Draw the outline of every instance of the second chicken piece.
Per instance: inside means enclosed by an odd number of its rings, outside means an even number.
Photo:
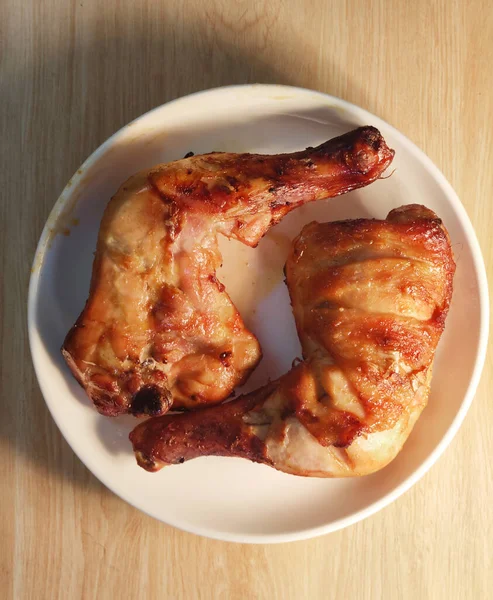
[[[386,220],[355,220],[307,225],[295,242],[286,264],[286,277],[305,360],[281,378],[259,390],[220,406],[182,415],[169,415],[149,420],[137,426],[130,435],[139,465],[151,471],[203,455],[237,456],[264,463],[291,474],[324,477],[365,475],[381,468],[394,458],[403,446],[428,399],[435,351],[444,326],[451,298],[455,265],[448,236],[441,222],[433,212],[422,206],[410,205],[391,211]]]

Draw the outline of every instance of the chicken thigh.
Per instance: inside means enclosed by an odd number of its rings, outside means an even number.
[[[279,470],[298,475],[326,477],[363,475],[374,472],[389,463],[401,449],[427,402],[435,351],[444,326],[451,298],[455,266],[448,236],[441,222],[433,212],[419,205],[409,205],[391,211],[386,220],[363,219],[307,225],[295,241],[286,264],[286,276],[304,360],[281,378],[259,390],[222,405],[190,413],[152,418],[137,426],[130,435],[138,463],[149,471],[204,455],[236,456],[267,464]]]
[[[266,156],[262,155],[215,153],[192,157],[156,167],[131,177],[110,201],[101,223],[88,300],[79,318],[66,337],[62,352],[71,370],[101,413],[110,416],[126,413],[156,415],[164,414],[169,408],[192,408],[225,400],[236,386],[242,384],[262,356],[257,339],[245,326],[242,319],[216,275],[221,260],[216,237],[219,233],[252,246],[289,211],[309,201],[335,196],[366,185],[378,178],[391,162],[393,154],[378,131],[371,127],[362,127],[314,148],[291,154]]]

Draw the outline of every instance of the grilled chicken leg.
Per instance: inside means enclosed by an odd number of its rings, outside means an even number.
[[[150,471],[202,455],[237,456],[264,463],[291,474],[323,477],[364,475],[382,468],[397,455],[427,402],[435,350],[443,329],[450,302],[455,266],[447,233],[435,213],[421,206],[411,205],[391,211],[386,220],[355,220],[307,225],[295,241],[286,264],[286,277],[305,360],[278,380],[257,391],[222,405],[180,415],[168,415],[148,420],[137,426],[130,435],[139,465]]]
[[[235,386],[242,384],[262,356],[256,337],[247,330],[238,312],[215,274],[221,261],[216,238],[217,232],[252,246],[289,211],[309,201],[335,196],[370,183],[379,177],[391,162],[393,155],[376,128],[362,127],[314,148],[291,154],[268,156],[245,154],[214,153],[185,159],[159,166],[130,178],[110,201],[101,223],[89,297],[83,312],[65,339],[62,352],[71,370],[101,413],[111,416],[125,413],[157,415],[165,413],[169,408],[194,408],[203,404],[220,402],[229,396]]]

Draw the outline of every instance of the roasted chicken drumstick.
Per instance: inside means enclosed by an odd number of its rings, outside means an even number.
[[[382,468],[399,452],[427,402],[435,350],[443,329],[450,302],[455,266],[447,233],[435,213],[421,206],[411,205],[391,211],[386,220],[355,220],[307,225],[295,241],[286,264],[286,277],[298,331],[302,344],[304,360],[280,379],[255,392],[222,405],[190,413],[152,418],[137,426],[130,435],[139,465],[151,471],[203,455],[237,456],[264,463],[291,474],[322,477],[364,475]]]
[[[366,185],[378,178],[391,162],[393,155],[378,131],[371,127],[362,127],[314,148],[291,154],[269,156],[245,154],[214,153],[185,159],[159,166],[130,178],[110,201],[102,220],[94,263],[89,298],[83,311],[65,339],[62,352],[72,372],[102,414],[111,416],[125,413],[157,415],[165,413],[169,408],[189,408],[225,400],[245,379],[261,358],[260,347],[254,335],[247,330],[238,312],[215,274],[221,260],[216,241],[217,232],[254,247],[263,235],[289,211],[309,201],[335,196]]]

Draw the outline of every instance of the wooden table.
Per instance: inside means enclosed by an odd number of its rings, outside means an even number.
[[[490,2],[469,0],[368,1],[288,0],[251,1],[203,0],[4,0],[0,6],[0,93],[2,318],[1,403],[0,597],[16,599],[133,598],[376,598],[493,598],[493,366],[491,353],[474,403],[458,436],[436,466],[407,494],[381,513],[348,529],[315,540],[275,546],[245,546],[212,541],[174,530],[136,511],[107,490],[82,465],[60,435],[45,406],[32,369],[26,334],[26,295],[33,253],[44,223],[61,189],[84,159],[115,130],[152,107],[197,90],[234,83],[275,82],[318,89],[354,102],[392,123],[420,146],[443,171],[461,197],[477,231],[491,279],[493,275],[493,11]]]

